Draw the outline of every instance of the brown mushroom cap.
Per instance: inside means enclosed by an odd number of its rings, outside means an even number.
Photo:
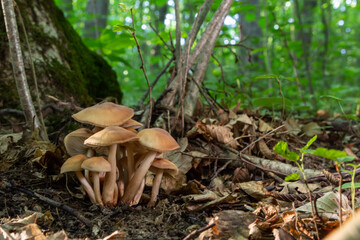
[[[105,103],[100,103],[90,107],[84,109],[77,113],[72,115],[73,118],[79,122],[93,125],[103,127],[112,126],[116,126],[121,125],[130,119],[134,114],[134,110],[125,106],[116,104],[111,102],[103,102]]]
[[[154,173],[156,173],[158,169],[163,169],[164,171],[164,173],[166,173],[174,177],[178,174],[178,169],[176,165],[170,161],[164,158],[156,158],[152,163],[152,164],[149,170]]]
[[[84,160],[88,158],[88,157],[82,154],[78,154],[76,155],[71,157],[67,159],[64,163],[61,168],[61,173],[76,171],[80,171],[82,170],[81,165]]]
[[[67,151],[70,156],[73,156],[79,154],[87,154],[89,147],[88,147],[84,145],[84,141],[92,135],[94,133],[90,130],[85,128],[81,128],[72,132],[65,136],[64,140],[64,144]]]
[[[109,126],[111,127],[107,127],[100,131],[92,135],[92,136],[85,140],[85,145],[93,147],[100,146],[109,146],[113,144],[119,144],[128,142],[132,141],[136,141],[139,139],[137,135],[138,134],[136,134],[121,127],[115,126]]]
[[[83,161],[81,165],[82,168],[94,172],[110,172],[111,170],[111,166],[110,164],[105,158],[101,157],[92,157]]]
[[[162,129],[158,128],[152,128],[148,129],[144,129],[138,133],[139,140],[142,145],[147,148],[154,151],[159,152],[165,152],[174,150],[180,148],[180,147],[173,137],[166,131]]]
[[[78,154],[78,155],[73,156],[66,160],[62,166],[61,169],[61,173],[70,172],[74,171],[78,179],[84,188],[84,189],[87,193],[91,201],[91,202],[95,203],[96,201],[94,190],[92,188],[81,172],[82,168],[81,167],[82,162],[87,159],[87,156],[86,156],[82,154]]]
[[[143,124],[133,119],[129,119],[129,120],[125,122],[125,123],[121,125],[121,127],[126,128],[130,128],[137,129],[143,126]]]

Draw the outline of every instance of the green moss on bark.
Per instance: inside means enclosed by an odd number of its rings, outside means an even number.
[[[59,97],[63,96],[66,101],[68,97],[73,96],[76,101],[82,105],[89,105],[99,101],[109,96],[115,97],[121,103],[122,93],[118,84],[116,74],[102,57],[87,48],[71,25],[64,16],[61,10],[57,8],[52,0],[40,0],[35,3],[33,1],[19,0],[17,2],[22,14],[29,37],[30,44],[34,46],[35,41],[37,52],[41,55],[45,62],[39,61],[36,62],[40,90],[43,94],[43,100],[45,94],[55,95]],[[0,59],[9,62],[7,37],[0,33]],[[8,82],[0,85],[1,90],[7,92],[13,92],[11,88],[16,89],[8,77]],[[6,106],[14,107],[10,100],[6,94],[1,94],[0,101],[6,102]],[[22,30],[19,25],[19,31],[23,48],[26,53],[27,50],[23,36]],[[26,65],[29,85],[31,86],[32,82],[32,73]],[[0,30],[5,30],[2,13],[0,11]],[[57,38],[53,34],[48,35],[47,31],[53,31],[50,26],[55,26]],[[41,24],[45,19],[50,20],[49,29],[44,29],[47,25]],[[51,53],[52,49],[57,49],[53,57]],[[43,19],[40,19],[39,14],[45,14]],[[9,68],[10,64],[4,64],[3,67]],[[11,72],[11,68],[6,70]],[[0,31],[2,34],[6,31]]]

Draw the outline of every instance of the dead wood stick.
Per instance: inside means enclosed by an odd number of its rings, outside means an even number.
[[[183,240],[187,240],[191,239],[195,237],[199,234],[216,225],[217,224],[214,223],[207,225],[197,230],[195,230],[188,235],[184,238],[183,239]]]
[[[37,198],[53,207],[60,208],[69,213],[77,218],[88,227],[92,227],[93,223],[88,219],[83,216],[74,209],[69,206],[64,204],[48,198],[30,190],[20,187],[13,183],[7,182],[6,180],[2,180],[1,182],[4,187],[20,191],[33,197]]]

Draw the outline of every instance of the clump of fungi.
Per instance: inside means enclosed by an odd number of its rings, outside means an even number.
[[[121,202],[131,205],[137,205],[140,199],[145,185],[145,177],[147,172],[151,171],[156,174],[154,180],[151,196],[148,206],[154,206],[156,202],[161,180],[164,174],[175,176],[178,171],[177,167],[172,163],[164,158],[163,153],[180,148],[178,144],[167,131],[159,128],[142,129],[139,133],[136,129],[140,128],[142,124],[132,119],[134,112],[131,108],[109,102],[103,102],[85,109],[73,115],[74,119],[81,123],[92,125],[93,129],[81,128],[68,134],[64,140],[65,147],[68,153],[71,157],[65,162],[61,168],[61,173],[74,171],[91,201],[98,204],[112,207]]]

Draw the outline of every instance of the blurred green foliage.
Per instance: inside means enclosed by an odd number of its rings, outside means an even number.
[[[360,26],[359,3],[354,0],[315,1],[316,5],[313,9],[311,17],[314,22],[310,25],[300,25],[294,9],[294,1],[259,0],[257,6],[251,1],[235,0],[220,34],[217,44],[226,46],[216,46],[213,53],[216,59],[211,57],[204,85],[218,102],[227,107],[233,107],[238,99],[242,99],[242,106],[256,107],[260,106],[272,110],[280,108],[282,103],[277,84],[270,79],[258,80],[258,76],[269,74],[279,76],[288,112],[304,114],[305,110],[325,109],[331,112],[340,112],[337,102],[328,98],[320,98],[320,96],[332,96],[342,100],[342,105],[346,114],[354,114],[360,99],[360,79],[359,75],[360,51],[360,35],[357,30]],[[121,1],[111,0],[109,6],[106,27],[99,29],[99,37],[95,39],[83,38],[86,45],[103,56],[116,72],[124,94],[123,103],[127,105],[136,105],[147,89],[147,85],[140,67],[141,63],[134,40],[131,34],[132,22],[129,9],[133,8],[136,35],[140,43],[147,73],[151,83],[172,56],[172,52],[168,49],[149,25],[151,23],[161,36],[170,45],[171,38],[175,44],[175,12],[173,0],[140,1],[136,0]],[[83,35],[85,21],[94,19],[94,14],[86,12],[87,0],[73,0],[70,9],[65,10],[65,15],[79,34]],[[193,24],[196,15],[203,1],[197,0],[180,0],[182,37],[186,38]],[[310,72],[315,93],[314,97],[318,105],[315,109],[309,89],[302,40],[299,34],[300,29],[312,31],[311,42],[309,46]],[[261,34],[257,37],[250,35],[240,42],[244,38],[239,31],[240,23],[242,27],[252,24],[259,27]],[[153,90],[153,96],[158,97],[165,87],[172,72],[168,71],[160,80]],[[221,1],[215,0],[206,19],[209,22]],[[297,70],[302,90],[302,98],[297,84],[295,70]],[[63,10],[66,0],[54,0]],[[305,6],[309,0],[298,0],[301,9]],[[289,52],[294,57],[296,67],[290,58]],[[119,27],[118,32],[113,31],[114,26]],[[239,42],[248,47],[236,46]],[[328,43],[326,44],[326,29],[328,33]],[[206,29],[204,25],[199,34]],[[250,53],[252,62],[248,61]]]

